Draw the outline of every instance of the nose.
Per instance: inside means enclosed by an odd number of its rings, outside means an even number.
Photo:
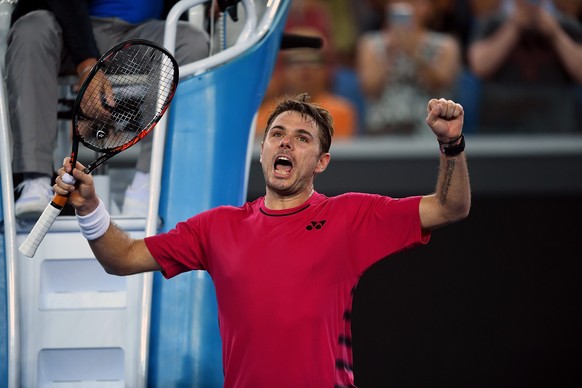
[[[291,148],[291,138],[288,136],[283,136],[281,139],[280,144],[280,148]]]

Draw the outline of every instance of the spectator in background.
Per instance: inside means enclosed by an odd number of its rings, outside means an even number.
[[[461,61],[459,44],[452,35],[428,30],[427,25],[433,9],[431,0],[418,0],[396,1],[387,1],[385,26],[382,30],[366,33],[359,40],[357,54],[357,70],[366,100],[366,134],[422,134],[423,130],[424,101],[431,95],[438,95],[447,98],[451,97],[460,71]]]
[[[580,122],[580,107],[576,105],[576,90],[582,83],[582,25],[576,17],[582,6],[582,0],[520,0],[506,1],[498,0],[492,12],[482,14],[478,20],[472,41],[468,49],[468,59],[472,72],[481,79],[481,97],[477,131],[485,133],[497,132],[504,133],[516,132],[539,133],[573,132],[582,130]],[[491,0],[473,0],[473,6],[479,10],[491,8]]]
[[[318,0],[293,0],[291,3],[285,27],[288,31],[297,28],[301,28],[308,26],[318,31],[318,34],[322,36],[327,42],[331,42],[332,28],[332,23],[331,10],[328,1]]]
[[[347,0],[330,0],[328,1],[332,23],[332,31],[331,36],[333,40],[335,56],[332,82],[331,83],[331,89],[334,94],[341,96],[351,101],[357,111],[357,115],[358,121],[357,126],[360,134],[365,127],[364,119],[365,115],[365,100],[360,85],[355,66],[355,54],[357,41],[360,35],[359,31],[357,13],[356,11],[365,5],[363,1]]]
[[[310,27],[317,31],[325,39],[327,52],[333,54],[328,57],[329,81],[329,89],[331,93],[349,100],[356,109],[358,131],[362,130],[364,126],[365,103],[354,66],[354,55],[356,42],[359,36],[358,21],[355,11],[364,7],[363,2],[356,2],[352,0],[293,0],[289,12],[286,22],[286,30],[292,30],[298,28]]]
[[[292,49],[281,52],[279,56],[279,66],[277,72],[271,82],[268,92],[259,109],[256,127],[256,137],[262,137],[267,123],[267,118],[278,103],[277,97],[307,93],[311,96],[310,102],[324,108],[330,112],[334,119],[334,138],[348,138],[354,136],[357,132],[357,114],[356,109],[350,101],[333,93],[331,89],[331,80],[334,66],[330,63],[331,51],[329,47],[325,46],[321,50],[308,48]],[[310,36],[322,36],[319,32],[309,27],[296,27],[286,31],[299,35]]]

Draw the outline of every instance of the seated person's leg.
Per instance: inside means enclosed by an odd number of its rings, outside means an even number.
[[[62,40],[60,28],[53,15],[46,11],[34,11],[18,19],[9,32],[6,60],[6,82],[11,125],[14,140],[13,157],[13,170],[15,174],[22,174],[24,180],[19,186],[20,195],[15,205],[16,217],[36,219],[42,212],[52,197],[53,151],[56,145],[57,126],[58,76],[61,63]]]

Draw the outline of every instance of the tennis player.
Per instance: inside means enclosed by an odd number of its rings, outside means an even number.
[[[261,146],[260,159],[266,185],[265,196],[239,207],[223,206],[206,211],[177,224],[172,231],[143,239],[133,239],[114,225],[95,191],[92,177],[82,172],[83,167],[79,162],[73,171],[66,158],[53,188],[57,193],[69,195],[69,203],[75,208],[81,229],[97,258],[108,274],[127,275],[148,271],[160,271],[167,279],[190,270],[207,270],[214,281],[217,297],[226,387],[354,387],[350,321],[353,290],[363,273],[374,263],[401,250],[428,242],[432,230],[467,217],[470,206],[470,187],[464,147],[462,106],[450,100],[429,100],[426,122],[438,140],[440,152],[440,167],[435,194],[398,199],[374,194],[352,193],[329,197],[314,190],[314,177],[325,171],[330,162],[330,147],[333,134],[332,118],[326,110],[308,102],[306,95],[281,100],[269,118]],[[78,182],[77,187],[65,184],[60,177],[71,172]]]

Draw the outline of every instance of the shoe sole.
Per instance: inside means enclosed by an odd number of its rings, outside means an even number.
[[[37,206],[26,205],[16,206],[15,209],[15,217],[18,219],[27,220],[31,220],[38,219],[46,208],[46,206],[41,207]]]
[[[41,212],[35,211],[29,211],[25,212],[22,212],[18,214],[15,215],[17,219],[24,221],[35,221],[39,219],[42,214],[42,210]]]

